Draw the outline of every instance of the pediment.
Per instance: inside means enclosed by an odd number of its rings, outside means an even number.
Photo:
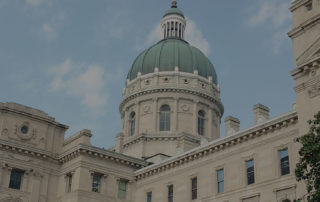
[[[297,58],[297,65],[298,67],[302,65],[313,61],[314,59],[319,58],[320,58],[320,36],[308,49]]]

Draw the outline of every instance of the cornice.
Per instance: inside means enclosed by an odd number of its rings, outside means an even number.
[[[176,134],[172,132],[168,133],[163,133],[159,132],[161,133],[152,134],[148,134],[142,133],[138,135],[136,135],[129,139],[125,141],[123,147],[125,148],[130,146],[131,145],[136,144],[142,141],[148,141],[146,142],[153,141],[175,141],[186,140],[190,142],[200,143],[200,137],[195,136],[190,134],[184,133]]]
[[[320,57],[315,57],[317,58],[314,58],[305,63],[301,64],[301,65],[294,69],[290,72],[292,77],[295,79],[300,78],[302,76],[303,76],[308,73],[314,69],[319,68],[320,61]]]
[[[320,14],[317,15],[309,19],[302,23],[297,27],[293,28],[288,34],[288,36],[292,38],[293,37],[294,37],[302,32],[306,31],[307,30],[313,26],[314,25],[320,22],[319,19],[320,21]]]
[[[49,159],[55,161],[62,164],[67,162],[81,155],[88,155],[91,157],[106,159],[119,163],[128,165],[135,168],[141,168],[147,166],[148,164],[146,161],[114,152],[98,148],[91,146],[80,144],[59,155],[43,150],[31,147],[21,144],[9,141],[4,140],[0,140],[0,150],[20,153],[20,154],[34,157],[39,158],[43,160],[47,160]]]
[[[10,141],[2,140],[0,138],[0,150],[16,152],[25,155],[27,155],[39,158],[43,160],[47,160],[49,159],[57,161],[57,155],[51,152],[49,152],[45,150],[39,149],[22,144]]]
[[[68,129],[70,127],[57,122],[56,122],[54,118],[49,116],[45,113],[39,110],[24,106],[19,104],[13,103],[1,103],[0,101],[0,112],[9,113],[13,113],[18,114],[23,116],[27,116],[29,118],[35,119],[37,120],[46,122],[64,129]],[[35,111],[35,113],[29,112],[30,111]],[[25,110],[21,108],[26,108],[26,110]]]
[[[131,157],[118,153],[91,146],[86,145],[82,144],[80,144],[76,146],[61,154],[58,158],[60,163],[65,163],[81,155],[87,155],[91,157],[97,158],[114,161],[114,162],[128,165],[135,168],[141,168],[147,166],[148,164],[146,161],[139,159]]]
[[[302,5],[303,5],[307,3],[311,1],[309,0],[293,0],[291,4],[291,7],[288,9],[292,12],[296,9]]]
[[[188,89],[179,88],[169,87],[162,87],[160,88],[156,88],[144,90],[141,91],[130,95],[124,98],[121,102],[119,107],[119,111],[122,112],[124,105],[128,102],[138,97],[158,93],[172,92],[179,93],[191,94],[199,96],[209,100],[217,105],[220,111],[222,116],[224,112],[224,108],[221,102],[221,100],[205,93],[199,91]]]
[[[199,159],[223,150],[232,146],[246,142],[256,138],[260,136],[269,134],[269,133],[280,129],[296,123],[298,120],[297,111],[293,111],[270,120],[266,122],[245,130],[237,132],[236,134],[222,139],[211,142],[206,145],[199,147],[177,156],[168,159],[162,162],[140,169],[135,172],[136,180],[140,180],[153,175],[175,168],[179,166]]]

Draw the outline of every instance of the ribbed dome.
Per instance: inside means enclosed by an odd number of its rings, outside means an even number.
[[[170,38],[161,41],[141,53],[135,60],[128,74],[127,79],[132,80],[136,78],[139,71],[143,75],[154,72],[154,68],[158,67],[159,71],[174,71],[175,67],[179,67],[180,72],[194,73],[194,70],[198,70],[198,74],[203,77],[208,78],[210,75],[212,78],[212,82],[217,84],[217,76],[214,68],[212,64],[206,56],[198,49],[188,44],[186,41],[178,39],[170,39]]]

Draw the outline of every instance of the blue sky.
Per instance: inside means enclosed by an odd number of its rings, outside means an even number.
[[[65,135],[69,136],[84,128],[90,129],[93,133],[92,143],[97,146],[107,148],[113,146],[116,134],[120,131],[120,117],[118,109],[127,73],[136,56],[143,50],[160,40],[159,24],[163,14],[170,6],[171,0],[96,0],[92,1],[82,0],[0,0],[0,102],[15,102],[43,110],[58,121],[71,127]],[[225,108],[224,116],[233,115],[241,120],[241,130],[253,125],[253,105],[259,103],[263,104],[271,108],[271,117],[276,116],[291,110],[291,104],[296,101],[293,89],[294,83],[289,71],[293,68],[293,56],[291,42],[286,34],[291,28],[290,0],[209,0],[187,1],[178,1],[178,5],[188,19],[186,38],[191,44],[199,48],[210,58],[216,69],[221,90],[221,98]]]

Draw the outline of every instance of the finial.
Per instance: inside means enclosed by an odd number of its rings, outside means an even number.
[[[177,8],[177,1],[172,1],[171,9],[172,8]]]

